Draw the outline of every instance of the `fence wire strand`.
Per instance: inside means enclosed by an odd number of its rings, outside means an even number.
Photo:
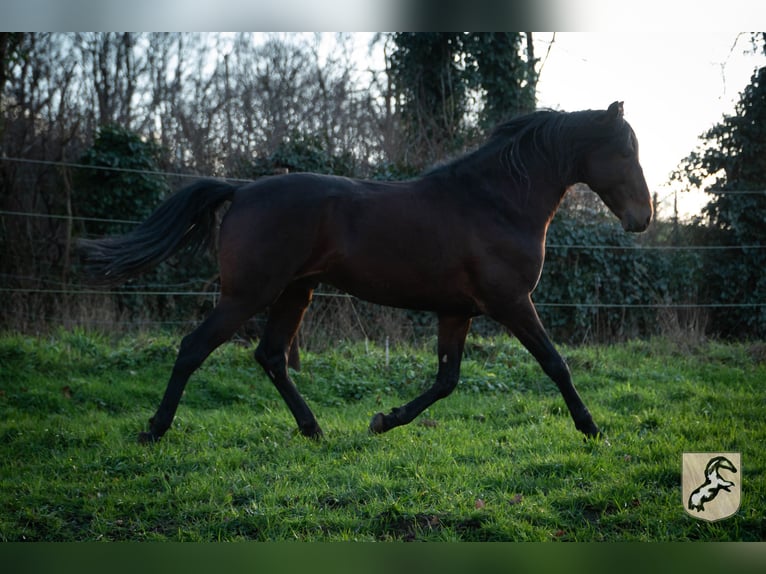
[[[2,273],[0,277],[4,285],[0,287],[0,294],[30,294],[54,296],[109,296],[132,295],[136,296],[217,298],[220,294],[214,281],[197,279],[171,284],[137,284],[109,290],[76,287],[58,278]],[[663,302],[646,303],[556,302],[536,302],[536,306],[541,308],[628,309],[676,309],[680,310],[709,309],[758,308],[766,307],[766,303],[685,303]],[[548,243],[545,248],[550,251],[583,250],[605,250],[679,252],[696,252],[738,250],[743,252],[766,249],[766,245],[639,245],[564,244]],[[61,168],[118,172],[186,179],[199,179],[209,177],[236,183],[246,183],[253,180],[202,175],[198,174],[123,168],[119,167],[86,165],[81,163],[2,156],[0,161]],[[0,216],[129,225],[139,225],[141,221],[126,219],[91,217],[68,214],[56,214],[11,210],[0,210]],[[314,297],[349,299],[358,326],[364,331],[361,319],[353,303],[359,299],[347,293],[320,291],[314,291]],[[766,195],[766,190],[708,190],[710,194],[753,195]],[[138,320],[133,322],[142,325],[193,325],[197,320],[181,321],[166,320],[162,321]],[[10,287],[6,284],[14,281],[18,283],[38,283],[36,287]],[[215,287],[208,290],[190,289],[196,285]],[[70,323],[78,321],[61,317],[61,323]],[[88,319],[87,323],[98,323],[99,319]]]

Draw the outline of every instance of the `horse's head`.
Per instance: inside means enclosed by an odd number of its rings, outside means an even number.
[[[584,156],[581,166],[583,180],[604,202],[607,206],[620,220],[625,231],[640,232],[647,228],[652,218],[653,210],[650,194],[638,158],[638,142],[632,129],[623,118],[623,102],[615,102],[596,120],[598,133],[605,135],[594,140],[594,144]]]

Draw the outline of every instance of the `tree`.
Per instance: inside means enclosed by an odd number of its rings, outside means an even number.
[[[138,83],[145,64],[142,50],[137,48],[138,34],[127,33],[88,33],[75,35],[74,40],[83,61],[83,65],[88,69],[90,80],[83,88],[89,88],[87,97],[96,116],[96,126],[115,122],[129,127],[137,116],[135,106],[138,94]]]
[[[531,33],[526,33],[526,49],[525,58],[522,52],[522,36],[518,33],[499,32],[493,33],[471,34],[468,43],[475,65],[477,77],[476,81],[483,93],[483,107],[480,114],[481,127],[489,129],[515,116],[533,111],[536,106],[536,86],[538,77]]]
[[[21,50],[21,46],[23,38],[23,33],[12,33],[2,32],[0,35],[0,94],[2,94],[9,74],[10,69],[13,63],[17,61],[22,57]]]
[[[150,173],[158,171],[161,149],[151,141],[144,141],[136,134],[118,125],[110,124],[101,127],[98,131],[93,146],[84,153],[80,160],[83,165],[91,166],[96,169],[81,170],[75,180],[74,209],[76,214],[91,218],[141,221],[150,214],[169,190],[164,178]],[[100,235],[124,232],[131,228],[122,223],[115,225],[95,221],[88,224],[89,232]]]
[[[290,136],[285,137],[272,153],[251,158],[243,158],[239,164],[231,167],[233,177],[254,179],[264,176],[274,175],[292,172],[308,172],[334,175],[355,176],[354,158],[350,154],[334,155],[329,152],[319,136],[304,135],[299,132],[295,132]]]
[[[466,81],[463,42],[464,38],[462,33],[395,33],[394,38],[396,49],[391,56],[391,66],[392,80],[399,95],[401,110],[412,149],[417,150],[413,163],[429,163],[461,147],[462,142],[456,141],[463,130],[464,119],[467,111],[469,85]]]
[[[99,128],[93,145],[81,156],[80,163],[94,168],[80,171],[74,180],[73,199],[73,212],[86,218],[84,227],[90,235],[112,235],[127,232],[149,216],[170,191],[164,175],[157,173],[164,150],[156,143],[142,139],[139,135],[121,126],[110,124]],[[155,320],[194,316],[210,302],[188,298],[178,298],[168,294],[152,296],[132,293],[129,285],[115,299],[120,314],[132,318],[151,317]],[[188,281],[190,277],[205,278],[212,284],[217,274],[215,262],[208,252],[196,253],[187,250],[177,254],[167,263],[148,272],[141,280],[150,284],[166,285]]]
[[[408,138],[408,149],[405,155],[405,161],[422,167],[468,147],[476,139],[478,130],[485,130],[518,114],[534,110],[537,76],[530,32],[527,36],[526,53],[522,53],[522,36],[518,33],[398,33],[393,35],[395,48],[390,55],[389,70]]]
[[[721,122],[703,134],[701,148],[690,154],[682,163],[676,177],[696,187],[704,186],[711,197],[703,212],[710,242],[720,245],[759,246],[754,248],[710,252],[706,264],[708,275],[707,287],[709,296],[714,302],[747,304],[756,306],[736,310],[726,309],[713,315],[713,328],[720,334],[728,336],[755,336],[762,337],[766,335],[766,308],[763,304],[766,299],[766,226],[766,153],[766,66],[755,71],[749,84],[741,94],[733,115],[724,117]],[[754,37],[754,42],[760,42],[760,49],[766,53],[766,33]]]

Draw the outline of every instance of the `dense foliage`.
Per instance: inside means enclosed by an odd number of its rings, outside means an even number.
[[[766,336],[766,234],[766,66],[754,71],[749,85],[742,92],[734,114],[726,117],[702,136],[702,146],[686,158],[677,177],[696,187],[703,187],[712,196],[698,224],[706,245],[721,245],[744,246],[739,249],[708,252],[705,258],[706,279],[701,289],[707,299],[729,303],[738,303],[749,307],[719,309],[713,312],[711,319],[715,333],[727,336]],[[766,51],[766,33],[757,37],[761,50]]]
[[[155,142],[142,140],[139,135],[115,124],[110,124],[99,127],[93,144],[80,158],[80,163],[96,169],[84,169],[76,172],[73,196],[73,211],[87,218],[87,232],[97,235],[122,233],[130,229],[130,224],[99,221],[117,219],[132,221],[142,221],[170,191],[165,178],[159,175],[161,149]]]
[[[166,179],[159,171],[164,150],[154,142],[142,140],[137,134],[117,125],[109,124],[99,128],[94,143],[79,160],[82,164],[96,168],[76,171],[73,188],[73,210],[82,216],[80,234],[86,236],[99,236],[123,233],[133,228],[137,222],[143,221],[170,192]],[[136,286],[128,282],[114,298],[118,314],[133,316],[144,320],[165,321],[184,316],[194,315],[210,310],[210,301],[174,297],[169,295],[154,295],[136,294]],[[183,285],[188,279],[191,269],[194,276],[211,278],[217,276],[216,263],[210,255],[181,252],[167,265],[163,265],[144,274],[139,283],[161,286]]]
[[[531,35],[527,33],[527,52],[522,52],[522,34],[518,33],[397,33],[393,35],[394,49],[391,55],[390,74],[407,135],[408,162],[423,167],[465,148],[476,136],[477,128],[488,129],[514,116],[534,110],[536,100],[535,89],[537,81]],[[474,120],[477,109],[479,122]]]
[[[342,153],[335,155],[330,152],[326,143],[317,136],[296,132],[281,141],[272,153],[256,156],[252,158],[242,158],[238,164],[233,167],[231,177],[254,179],[259,177],[291,172],[308,172],[326,174],[351,176],[358,172],[355,157],[349,153]]]

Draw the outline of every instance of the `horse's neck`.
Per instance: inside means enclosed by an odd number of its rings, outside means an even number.
[[[567,192],[568,187],[554,177],[549,168],[543,161],[531,166],[525,174],[514,177],[511,173],[507,164],[498,160],[497,156],[489,156],[481,162],[454,166],[452,172],[439,172],[425,176],[424,183],[428,180],[426,187],[440,190],[452,188],[454,193],[470,195],[482,205],[487,201],[506,214],[509,219],[526,228],[534,228],[544,236],[548,226]]]
[[[513,202],[516,207],[524,217],[530,217],[535,219],[541,227],[544,234],[570,187],[552,178],[549,171],[542,167],[530,172],[528,179],[517,181],[510,179],[511,183]]]

